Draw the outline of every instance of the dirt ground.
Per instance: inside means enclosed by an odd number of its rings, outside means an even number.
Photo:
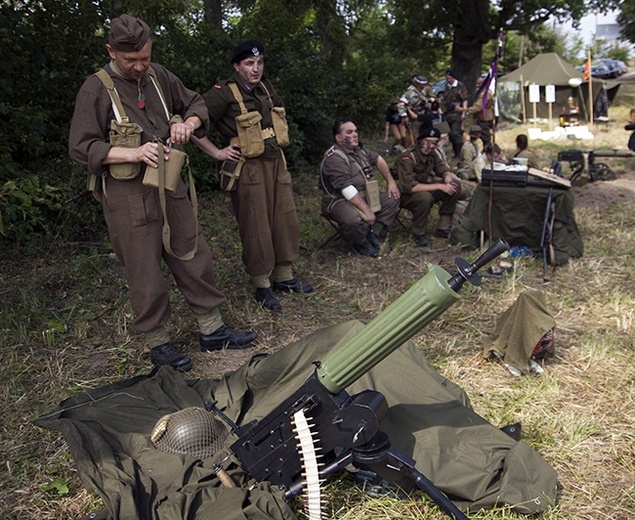
[[[609,181],[601,181],[589,183],[584,186],[573,188],[575,195],[575,204],[577,208],[601,208],[608,207],[611,203],[626,202],[635,202],[635,171],[631,170],[629,171],[616,171],[616,179]]]

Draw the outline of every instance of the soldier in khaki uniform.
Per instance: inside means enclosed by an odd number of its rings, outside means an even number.
[[[455,156],[458,160],[463,142],[463,136],[462,123],[466,116],[468,100],[468,95],[466,86],[456,78],[454,70],[447,70],[445,76],[447,83],[447,87],[444,94],[444,103],[445,107],[444,114],[445,119],[450,126],[450,138]]]
[[[481,139],[485,146],[491,142],[491,136],[494,126],[494,99],[493,94],[489,88],[485,91],[484,87],[476,98],[474,102],[467,110],[468,117],[466,118],[465,127],[467,129],[476,124],[481,127]],[[481,75],[476,81],[477,93],[486,79]],[[485,107],[483,107],[483,99],[485,96]]]
[[[299,222],[294,201],[291,175],[287,169],[282,147],[289,145],[283,101],[269,81],[263,76],[264,64],[264,48],[261,42],[249,39],[236,47],[231,61],[235,72],[229,79],[216,83],[204,96],[210,119],[220,134],[230,139],[230,149],[219,150],[208,138],[195,139],[196,144],[209,155],[224,161],[221,167],[221,182],[231,193],[232,206],[238,223],[243,250],[242,259],[256,289],[255,298],[263,307],[278,312],[282,306],[272,290],[307,294],[313,290],[312,286],[301,282],[294,276],[292,268],[299,255]]]
[[[205,105],[200,95],[186,88],[176,76],[159,64],[151,63],[152,40],[149,27],[141,20],[124,14],[112,21],[106,46],[112,61],[85,81],[77,95],[69,137],[69,151],[72,159],[86,167],[91,179],[97,179],[96,194],[101,202],[113,249],[124,267],[135,318],[133,325],[136,330],[145,334],[154,365],[168,365],[180,370],[190,370],[191,359],[178,351],[164,326],[170,315],[169,294],[164,282],[162,260],[167,264],[199,325],[201,351],[246,347],[256,338],[254,333],[237,333],[225,326],[218,308],[226,299],[215,285],[213,259],[187,197],[187,189],[180,177],[173,191],[165,191],[165,212],[161,207],[159,189],[143,183],[147,167],[157,168],[161,153],[167,162],[177,152],[153,139],[158,138],[166,145],[184,145],[195,135],[204,136],[208,123]],[[163,239],[164,218],[171,227],[171,239],[167,247]]]
[[[461,186],[459,182],[449,169],[447,165],[435,151],[442,133],[437,128],[424,128],[418,136],[416,145],[400,155],[393,166],[393,176],[396,172],[397,182],[401,195],[401,207],[410,210],[413,216],[412,225],[413,238],[419,247],[428,247],[433,244],[425,235],[430,212],[435,203],[440,202],[439,213],[440,217],[435,236],[439,238],[446,238],[450,236],[452,217],[461,192]]]

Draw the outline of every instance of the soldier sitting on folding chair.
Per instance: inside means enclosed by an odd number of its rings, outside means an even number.
[[[378,153],[362,148],[359,143],[356,125],[349,119],[338,119],[333,126],[333,132],[335,143],[325,154],[320,167],[320,189],[324,192],[322,202],[322,213],[329,221],[336,223],[341,237],[359,254],[376,257],[381,243],[380,235],[391,227],[399,211],[400,192],[386,162]],[[379,190],[377,181],[373,179],[373,166],[378,169],[387,182],[387,191]]]

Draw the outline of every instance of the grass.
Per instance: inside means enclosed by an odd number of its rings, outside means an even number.
[[[466,390],[477,412],[497,426],[521,421],[524,438],[557,470],[562,490],[559,506],[543,515],[542,519],[623,519],[635,512],[635,372],[633,326],[635,320],[634,243],[635,205],[614,203],[604,207],[577,207],[575,215],[585,241],[585,256],[557,269],[548,284],[543,283],[541,262],[533,259],[516,260],[512,274],[500,281],[486,280],[482,288],[464,287],[464,298],[413,340],[439,371]],[[77,519],[99,506],[100,500],[84,491],[64,443],[59,434],[33,426],[33,420],[72,394],[148,371],[151,366],[141,338],[131,328],[132,317],[123,272],[104,237],[103,243],[55,243],[44,257],[3,253],[0,268],[0,347],[3,354],[3,384],[0,390],[0,453],[4,462],[0,468],[0,519]],[[352,318],[370,318],[388,305],[435,264],[450,269],[455,255],[475,258],[476,253],[446,248],[439,240],[430,252],[415,248],[406,231],[397,227],[391,234],[379,260],[352,256],[341,242],[319,250],[331,230],[320,218],[315,170],[296,177],[297,204],[302,226],[302,255],[297,267],[299,276],[315,284],[318,290],[307,298],[282,295],[283,312],[276,316],[256,307],[241,261],[237,230],[225,193],[212,193],[199,198],[202,223],[215,259],[218,284],[229,299],[222,312],[230,326],[257,330],[260,341],[251,351],[204,355],[197,351],[195,322],[169,277],[174,314],[169,322],[176,344],[194,358],[193,377],[213,378],[244,363],[252,354],[273,352],[319,328]],[[556,356],[546,362],[544,375],[514,378],[500,364],[483,359],[482,350],[500,315],[524,289],[541,288],[556,319]],[[433,504],[417,495],[402,501],[368,498],[342,476],[327,486],[329,515],[336,519],[445,518]],[[627,107],[613,109],[606,142],[624,148],[628,135],[623,129]],[[505,520],[519,517],[506,508],[474,514],[473,518]],[[545,159],[572,143],[531,143]],[[503,148],[511,151],[516,134],[526,129],[519,127],[496,134]],[[610,160],[617,171],[630,169],[628,161]],[[602,146],[602,129],[596,143],[574,143],[589,148]],[[584,188],[597,189],[598,182]]]

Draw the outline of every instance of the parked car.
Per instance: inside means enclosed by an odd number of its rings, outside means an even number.
[[[433,84],[431,87],[435,95],[439,97],[443,97],[443,93],[444,93],[447,87],[447,81],[444,77],[442,79]]]
[[[614,78],[627,72],[627,66],[623,61],[606,58],[607,59],[603,59],[597,60],[604,64],[610,69],[614,70],[616,74]]]
[[[597,62],[598,65],[602,65],[608,69],[609,73],[608,73],[610,78],[615,78],[619,76],[619,67],[617,64],[616,60],[606,58],[598,59]]]
[[[609,79],[615,77],[616,72],[615,74],[614,70],[608,68],[605,64],[601,63],[595,63],[597,64],[592,64],[591,69],[591,74],[594,78],[603,79]]]

